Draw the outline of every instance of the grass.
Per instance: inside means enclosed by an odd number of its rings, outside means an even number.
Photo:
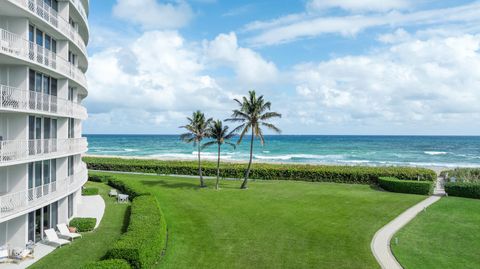
[[[370,243],[375,232],[385,224],[409,207],[422,200],[425,196],[380,192],[367,185],[359,185],[281,181],[263,181],[251,182],[249,190],[239,190],[240,181],[225,181],[221,183],[222,191],[213,190],[213,180],[206,180],[210,187],[205,189],[198,188],[198,180],[174,177],[116,174],[116,178],[128,180],[137,187],[146,189],[156,196],[165,215],[168,227],[168,245],[165,255],[157,268],[379,268],[370,250]]]
[[[395,255],[404,268],[408,269],[421,268],[440,268],[445,269],[452,268],[460,268],[464,269],[475,268],[479,268],[480,260],[480,200],[451,197],[443,198],[418,216],[403,229],[397,233],[399,244],[392,246]]]
[[[73,269],[80,268],[87,263],[101,259],[109,248],[120,236],[125,230],[128,223],[128,212],[129,205],[125,204],[117,204],[115,198],[108,197],[108,191],[112,188],[102,183],[87,182],[87,187],[93,187],[97,188],[105,201],[106,207],[103,219],[98,229],[93,232],[83,233],[83,238],[75,240],[71,245],[56,249],[55,251],[29,267],[31,269],[42,269],[65,268]]]

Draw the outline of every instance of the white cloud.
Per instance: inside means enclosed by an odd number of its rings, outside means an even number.
[[[410,7],[411,5],[410,1],[404,0],[346,0],[311,0],[307,2],[307,9],[313,11],[320,11],[331,8],[339,8],[350,11],[388,11],[394,9],[404,9]]]
[[[209,60],[219,64],[233,67],[237,76],[238,80],[244,83],[254,83],[273,82],[277,77],[278,71],[274,63],[266,60],[259,54],[251,49],[240,47],[238,44],[236,33],[232,32],[228,34],[220,34],[212,41],[204,43],[207,57]]]
[[[345,125],[357,123],[390,126],[397,124],[401,126],[423,126],[433,124],[455,126],[465,122],[464,118],[475,119],[480,118],[480,109],[478,102],[480,95],[478,88],[480,84],[480,35],[460,35],[455,37],[400,41],[383,50],[379,50],[363,56],[347,56],[317,63],[298,64],[294,69],[294,77],[297,84],[296,90],[300,99],[295,102],[290,113],[301,119],[306,114],[318,124],[341,124]]]
[[[180,28],[188,24],[193,17],[193,12],[190,6],[183,0],[176,1],[175,3],[167,3],[161,4],[156,0],[117,0],[117,2],[113,9],[113,14],[117,17],[122,19],[139,25],[146,29],[175,29]]]
[[[480,22],[480,1],[465,5],[447,8],[409,12],[404,12],[392,11],[384,13],[365,14],[327,17],[319,15],[306,13],[292,14],[269,21],[259,21],[253,22],[245,26],[245,31],[250,32],[254,31],[259,32],[249,39],[249,43],[256,46],[261,46],[278,44],[290,42],[300,39],[316,37],[324,34],[337,33],[346,36],[351,36],[370,28],[377,27],[424,26],[434,26],[440,24],[456,24],[457,27],[465,28],[466,25],[478,25]]]
[[[232,97],[229,92],[221,89],[212,77],[202,74],[205,67],[201,62],[201,49],[198,54],[176,31],[153,31],[145,33],[133,43],[122,48],[118,47],[109,48],[90,56],[90,68],[88,75],[90,90],[90,94],[87,100],[89,111],[93,116],[89,122],[95,122],[98,128],[103,128],[101,123],[95,119],[115,118],[119,114],[124,114],[123,118],[129,121],[121,124],[135,126],[135,122],[144,122],[143,129],[151,125],[157,127],[161,124],[188,114],[192,111],[198,109],[209,111],[225,110],[224,104],[231,101]]]

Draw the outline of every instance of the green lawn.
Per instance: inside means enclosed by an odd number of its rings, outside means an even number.
[[[431,268],[433,269],[440,268],[445,269],[452,268],[460,268],[465,269],[472,268],[479,268],[480,264],[480,200],[450,197],[441,199],[441,200],[428,208],[426,212],[422,213],[396,235],[399,239],[399,244],[392,247],[395,255],[404,268],[411,269],[418,268],[427,269]]]
[[[379,268],[370,250],[370,243],[375,232],[385,224],[409,207],[422,200],[424,196],[380,192],[367,185],[359,185],[281,181],[263,181],[251,182],[249,190],[239,190],[240,181],[222,181],[222,190],[217,191],[212,188],[214,181],[208,181],[210,188],[198,189],[198,180],[156,176],[115,174],[115,177],[130,180],[136,185],[153,193],[158,199],[167,220],[169,236],[167,250],[158,268]]]
[[[115,198],[108,197],[108,192],[111,188],[105,184],[89,182],[87,184],[88,187],[95,187],[99,189],[99,193],[104,199],[106,203],[105,213],[102,222],[96,231],[83,234],[83,238],[77,239],[70,245],[59,248],[50,254],[28,268],[35,269],[43,269],[66,268],[73,269],[80,268],[88,262],[100,260],[100,259],[125,230],[128,224],[127,211],[130,205],[124,204],[117,204]]]

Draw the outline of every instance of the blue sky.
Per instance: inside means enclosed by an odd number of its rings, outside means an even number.
[[[178,127],[193,110],[201,109],[212,117],[223,119],[228,117],[234,105],[232,100],[245,94],[253,88],[273,102],[273,110],[283,113],[283,118],[275,123],[287,134],[401,134],[480,135],[479,119],[480,81],[480,1],[340,0],[268,1],[236,1],[206,0],[178,1],[144,0],[95,0],[90,2],[89,85],[90,94],[85,103],[91,116],[84,124],[84,133],[137,133],[170,134],[179,132]]]

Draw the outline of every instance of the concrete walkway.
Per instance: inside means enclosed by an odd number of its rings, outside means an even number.
[[[96,218],[97,220],[96,224],[95,229],[98,228],[99,225],[103,217],[105,209],[105,202],[101,196],[100,195],[96,195],[94,196],[83,196],[81,197],[81,201],[78,205],[77,213],[77,217],[86,218]]]
[[[444,179],[439,177],[437,180],[437,184],[434,191],[434,196],[431,196],[410,208],[404,212],[392,221],[383,227],[375,234],[371,244],[371,249],[377,261],[383,269],[401,269],[403,268],[398,262],[391,251],[390,242],[393,236],[403,227],[413,219],[422,211],[434,203],[440,200],[445,193],[443,186]]]

